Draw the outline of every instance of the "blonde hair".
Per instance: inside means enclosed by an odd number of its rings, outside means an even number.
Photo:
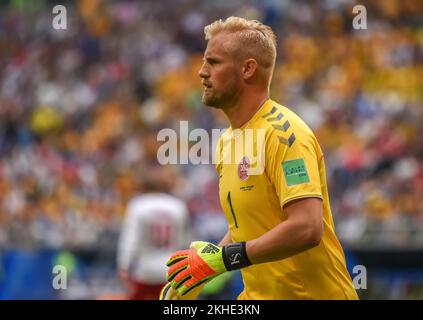
[[[257,61],[258,65],[264,68],[264,72],[268,77],[269,82],[272,75],[276,57],[276,37],[271,28],[256,20],[247,20],[243,18],[231,16],[225,20],[219,19],[208,25],[204,28],[205,38],[208,41],[214,36],[222,32],[235,34],[239,41],[236,46],[235,50],[238,58],[244,59],[249,58],[253,58]]]

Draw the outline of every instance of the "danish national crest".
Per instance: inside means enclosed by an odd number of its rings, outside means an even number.
[[[249,176],[250,162],[248,158],[249,157],[244,156],[238,166],[238,175],[241,181],[242,180],[246,180],[248,177]]]

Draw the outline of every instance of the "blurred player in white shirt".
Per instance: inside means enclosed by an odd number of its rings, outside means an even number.
[[[166,281],[166,261],[174,251],[185,247],[190,243],[189,220],[188,210],[184,202],[176,197],[166,193],[154,192],[158,189],[165,189],[157,180],[155,184],[148,183],[149,193],[134,197],[128,204],[122,226],[118,247],[117,259],[119,274],[129,290],[129,299],[143,300],[148,299],[158,299],[161,290]]]

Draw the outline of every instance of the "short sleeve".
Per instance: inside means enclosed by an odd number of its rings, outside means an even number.
[[[320,158],[319,149],[316,141],[312,133],[306,132],[297,132],[294,137],[295,141],[288,141],[279,138],[276,132],[272,132],[269,136],[266,146],[266,174],[273,185],[279,199],[281,207],[292,200],[309,197],[317,197],[322,198],[322,189],[319,166]]]

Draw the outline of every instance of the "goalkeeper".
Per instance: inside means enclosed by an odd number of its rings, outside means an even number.
[[[232,124],[221,137],[216,149],[216,167],[219,178],[219,194],[222,207],[228,220],[229,231],[218,245],[200,241],[193,242],[189,249],[175,252],[167,262],[168,268],[167,278],[170,283],[167,288],[175,291],[181,297],[198,292],[204,284],[220,274],[240,268],[245,286],[238,299],[358,299],[346,266],[344,253],[335,233],[327,188],[324,158],[320,147],[311,129],[292,111],[269,98],[269,89],[276,58],[276,39],[271,28],[256,21],[249,21],[241,18],[231,17],[224,21],[219,20],[204,28],[207,44],[202,66],[199,72],[204,88],[202,100],[205,105],[221,109]],[[254,167],[254,155],[243,149],[234,161],[228,158],[234,154],[233,140],[245,135],[248,130],[256,132],[265,130],[263,148],[265,162],[261,171]],[[260,150],[261,145],[254,145],[255,149]]]

